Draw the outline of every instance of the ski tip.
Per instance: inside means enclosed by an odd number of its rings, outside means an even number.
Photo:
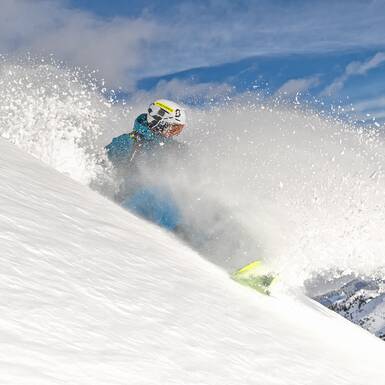
[[[262,267],[262,262],[261,260],[257,260],[250,263],[233,273],[235,276],[250,272]]]

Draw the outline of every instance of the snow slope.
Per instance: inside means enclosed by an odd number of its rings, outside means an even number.
[[[226,274],[180,243],[169,234],[135,217],[94,192],[50,168],[1,139],[0,144],[0,163],[2,178],[0,189],[0,261],[1,265],[0,294],[0,340],[0,384],[51,384],[262,384],[335,384],[385,384],[382,365],[385,347],[383,342],[316,303],[306,298],[268,297],[260,295],[231,281]]]

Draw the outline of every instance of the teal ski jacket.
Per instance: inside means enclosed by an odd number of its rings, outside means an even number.
[[[111,143],[105,147],[108,158],[112,163],[113,165],[117,167],[126,165],[133,160],[135,151],[139,148],[141,152],[148,152],[168,142],[172,141],[172,139],[166,138],[159,134],[154,133],[148,126],[147,120],[147,116],[145,113],[140,115],[136,118],[132,132],[130,133],[123,134],[113,139]]]

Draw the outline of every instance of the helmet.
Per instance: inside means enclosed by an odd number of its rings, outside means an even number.
[[[159,133],[165,137],[169,137],[177,135],[182,131],[185,125],[186,121],[186,115],[184,109],[176,103],[165,99],[161,99],[155,101],[149,106],[147,116],[147,120],[149,128],[154,132]]]

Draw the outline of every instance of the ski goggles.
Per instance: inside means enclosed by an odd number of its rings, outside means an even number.
[[[163,136],[168,138],[171,137],[179,135],[182,131],[185,125],[183,124],[181,124],[173,123],[164,128],[161,133]]]

